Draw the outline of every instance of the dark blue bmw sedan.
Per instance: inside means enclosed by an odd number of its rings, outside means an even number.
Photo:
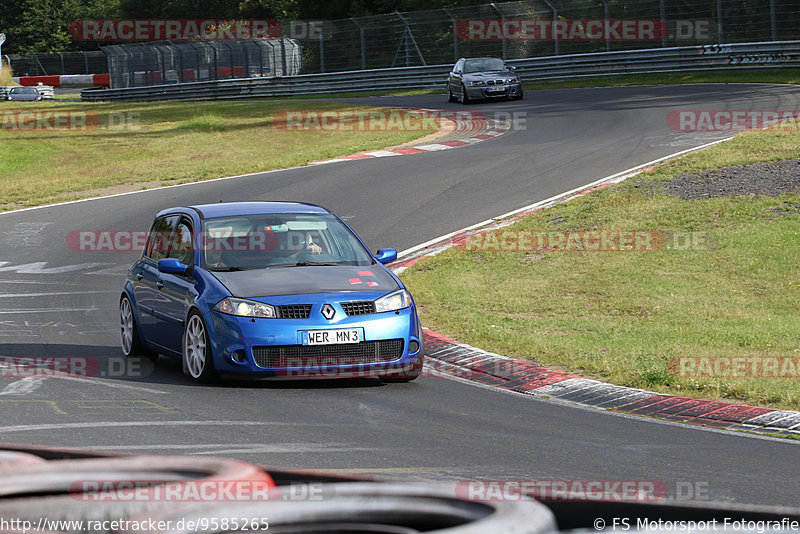
[[[244,375],[256,378],[331,378],[372,376],[388,381],[408,381],[419,377],[423,364],[422,331],[412,297],[395,275],[383,265],[396,260],[396,249],[381,249],[374,256],[346,223],[333,213],[317,205],[291,202],[237,202],[171,208],[157,213],[141,257],[130,267],[120,301],[120,328],[123,354],[153,357],[161,354],[182,359],[184,373],[197,381],[208,381],[219,375]]]

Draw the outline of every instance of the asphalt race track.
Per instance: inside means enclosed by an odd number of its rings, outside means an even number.
[[[797,442],[700,429],[612,414],[484,388],[454,379],[425,377],[408,384],[382,385],[371,380],[339,383],[225,383],[219,386],[196,386],[180,373],[180,363],[161,358],[154,369],[124,369],[118,344],[117,304],[126,268],[138,254],[134,252],[81,252],[68,248],[65,237],[74,230],[146,230],[157,210],[174,205],[249,199],[297,200],[321,203],[345,217],[372,249],[391,246],[400,250],[674,152],[726,137],[726,133],[681,134],[668,129],[665,118],[672,110],[790,110],[800,106],[800,90],[791,86],[701,85],[528,92],[524,101],[470,105],[448,104],[444,96],[392,97],[352,100],[372,104],[516,114],[526,127],[470,147],[431,153],[315,166],[0,215],[0,356],[71,357],[96,363],[96,378],[21,378],[0,372],[0,441],[150,453],[219,455],[276,465],[340,470],[416,479],[511,479],[648,480],[664,482],[672,493],[692,486],[713,500],[795,505],[800,491]]]

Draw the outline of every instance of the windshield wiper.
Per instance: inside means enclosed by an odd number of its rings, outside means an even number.
[[[209,268],[206,270],[217,272],[231,272],[248,270],[247,268],[238,266],[231,266],[229,267],[223,267]]]
[[[328,262],[322,262],[304,261],[300,261],[295,264],[295,266],[336,266],[340,265],[340,263]]]

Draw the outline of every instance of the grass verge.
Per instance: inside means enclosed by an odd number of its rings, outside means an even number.
[[[748,377],[752,367],[722,377],[716,367],[693,376],[683,376],[676,363],[697,356],[710,363],[721,357],[760,358],[770,356],[800,359],[800,322],[796,319],[800,303],[800,194],[792,193],[773,198],[752,196],[686,200],[666,195],[654,180],[667,180],[681,173],[757,161],[773,161],[799,157],[800,132],[763,131],[741,134],[731,141],[676,159],[628,181],[536,213],[494,234],[502,244],[502,232],[571,232],[577,230],[663,232],[671,246],[647,252],[624,251],[594,252],[526,249],[518,252],[491,251],[493,242],[487,234],[479,247],[452,249],[420,261],[401,276],[419,302],[422,324],[436,331],[490,351],[539,363],[617,384],[688,396],[729,400],[788,409],[800,409],[800,370],[792,366],[777,378]],[[689,234],[703,237],[692,245],[685,239],[669,241]]]
[[[303,122],[299,128],[287,127],[283,112],[300,111],[310,112],[319,111],[357,112],[378,109],[343,104],[316,102],[283,102],[252,100],[244,102],[196,102],[142,103],[6,102],[0,103],[0,209],[35,205],[60,200],[92,196],[109,187],[134,184],[150,187],[305,165],[314,161],[401,144],[433,132],[436,125],[404,118],[402,127],[390,126],[388,114],[385,128],[377,120],[369,127],[347,126],[328,128],[315,127],[309,122]],[[40,123],[24,117],[18,112],[36,112],[38,118],[55,111],[70,119],[60,129],[46,128],[57,123],[53,118]],[[79,128],[84,119],[89,128]],[[78,127],[69,130],[70,123]]]
[[[4,60],[0,65],[2,66],[2,72],[0,75],[0,86],[14,86],[18,84],[13,81],[13,72],[8,64]]]

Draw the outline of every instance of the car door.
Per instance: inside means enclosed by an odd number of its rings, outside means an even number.
[[[154,312],[157,296],[157,284],[159,280],[159,273],[157,269],[157,260],[166,257],[168,240],[179,219],[179,214],[158,218],[151,227],[143,257],[132,267],[132,288],[138,311],[139,327],[143,337],[151,343],[159,344]]]
[[[180,353],[182,349],[182,340],[187,312],[197,296],[193,274],[191,268],[187,273],[182,275],[158,272],[159,279],[156,285],[158,296],[155,302],[154,314],[159,344],[173,352]],[[184,264],[194,268],[194,237],[191,221],[186,217],[182,217],[173,234],[166,257],[177,259]]]
[[[454,66],[450,74],[448,82],[450,91],[456,94],[461,94],[462,75],[463,73],[464,59],[460,59]]]

